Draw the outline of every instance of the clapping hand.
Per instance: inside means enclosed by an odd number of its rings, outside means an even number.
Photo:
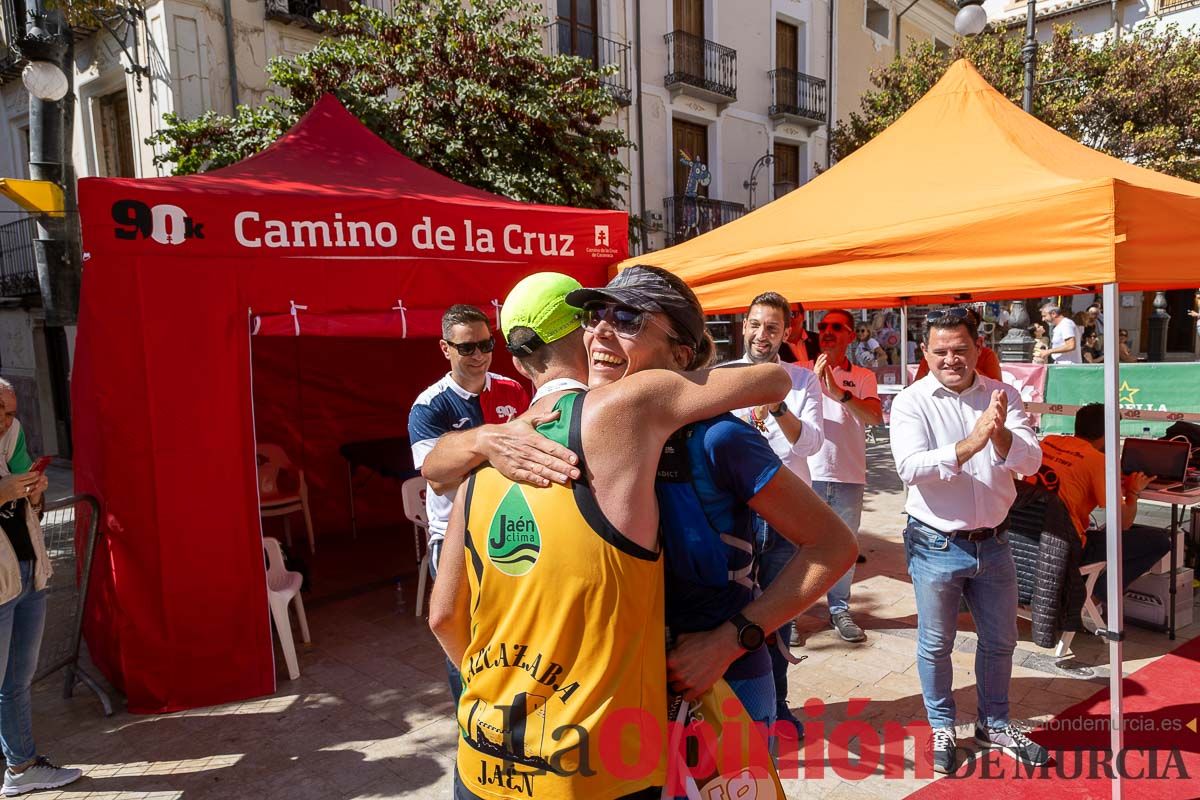
[[[998,437],[1002,435],[1007,412],[1007,397],[1004,392],[997,390],[992,393],[990,404],[977,420],[971,433],[968,438],[973,453],[977,453],[983,450],[990,441],[996,442]]]
[[[831,365],[825,353],[819,355],[814,364],[814,372],[820,380],[825,391],[831,396],[839,398],[844,390],[838,384]]]
[[[998,437],[1002,435],[1005,428],[1005,423],[1007,418],[1008,404],[1007,394],[1000,390],[993,390],[991,401],[987,413],[991,413],[993,418],[992,430],[990,438],[996,444]]]

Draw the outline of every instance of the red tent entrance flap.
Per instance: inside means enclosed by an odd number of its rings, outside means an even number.
[[[310,313],[303,305],[295,305],[291,313],[251,314],[251,333],[256,336],[275,337],[311,336],[357,338],[439,338],[441,334],[441,319],[445,309],[409,308],[397,305],[395,309],[383,312],[337,313]],[[496,305],[487,314],[494,325]]]

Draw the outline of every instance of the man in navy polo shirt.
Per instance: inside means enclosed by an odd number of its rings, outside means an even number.
[[[408,423],[414,466],[421,470],[425,458],[441,436],[452,431],[477,427],[487,423],[506,422],[526,410],[529,404],[528,394],[517,381],[489,371],[495,342],[485,314],[474,306],[458,304],[447,309],[442,319],[442,337],[439,343],[443,354],[450,364],[450,371],[418,396],[410,412]],[[430,576],[436,580],[437,565],[457,485],[431,483],[426,496],[426,511],[429,523]],[[452,663],[449,677],[452,694],[457,699],[461,689],[461,679]]]

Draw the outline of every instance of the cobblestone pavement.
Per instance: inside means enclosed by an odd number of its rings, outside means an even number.
[[[441,652],[423,621],[413,617],[411,584],[406,599],[388,587],[309,607],[314,646],[301,652],[301,678],[291,682],[281,670],[278,692],[272,697],[176,714],[140,717],[120,711],[107,720],[85,688],[64,701],[57,675],[35,687],[35,729],[42,751],[67,764],[82,767],[86,776],[66,791],[35,794],[41,800],[125,800],[217,797],[291,800],[353,798],[449,798],[456,738]],[[890,720],[905,722],[923,717],[915,658],[915,604],[905,570],[901,540],[903,497],[884,442],[871,446],[871,470],[860,545],[869,560],[858,566],[851,610],[869,634],[864,645],[845,644],[830,631],[822,603],[800,618],[805,660],[791,668],[789,697],[795,709],[814,699],[823,702],[826,731],[850,716],[879,726]],[[1075,660],[1058,669],[1048,651],[1030,644],[1028,622],[1021,622],[1011,692],[1013,717],[1035,725],[1107,685],[1107,648],[1095,637],[1077,636]],[[785,779],[789,798],[898,798],[920,787],[924,781],[884,779],[881,772],[861,780],[844,780],[827,767],[823,779]],[[965,614],[953,657],[961,738],[968,738],[975,708],[974,637]],[[1130,626],[1125,647],[1126,675],[1200,633],[1200,625],[1191,625],[1172,644],[1163,634]]]

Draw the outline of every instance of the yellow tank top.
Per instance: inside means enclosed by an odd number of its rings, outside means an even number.
[[[471,614],[471,640],[461,667],[464,689],[457,708],[461,735],[457,761],[460,781],[471,793],[483,798],[591,799],[609,800],[665,782],[666,669],[662,563],[657,554],[628,540],[606,522],[588,486],[537,488],[512,483],[489,467],[474,474],[466,488],[466,541]],[[580,456],[579,427],[581,396],[563,404],[563,419],[570,419],[570,445]],[[654,728],[648,735],[636,726],[639,718]]]

